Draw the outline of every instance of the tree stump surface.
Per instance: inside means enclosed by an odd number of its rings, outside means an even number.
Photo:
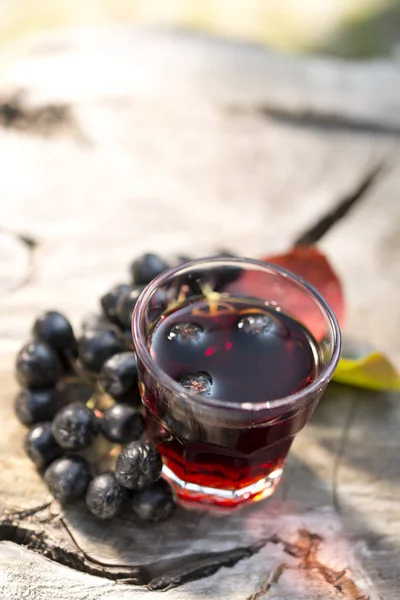
[[[156,250],[167,256],[183,253],[199,256],[225,249],[253,257],[287,250],[299,238],[319,243],[343,281],[348,307],[346,334],[385,353],[400,367],[400,311],[398,302],[400,281],[400,160],[400,69],[391,61],[354,62],[279,55],[258,47],[181,33],[111,28],[69,31],[40,37],[3,55],[0,72],[0,385],[2,434],[0,438],[0,600],[116,600],[159,599],[318,600],[395,600],[400,597],[400,460],[400,394],[368,392],[331,384],[308,426],[296,437],[281,485],[272,499],[226,516],[202,510],[178,510],[172,520],[156,525],[143,525],[128,514],[112,523],[99,523],[80,506],[59,509],[22,450],[24,431],[13,415],[12,402],[17,389],[12,372],[15,353],[27,337],[34,315],[49,307],[65,311],[76,326],[85,313],[97,310],[97,297],[111,285],[127,278],[128,262],[143,251]]]

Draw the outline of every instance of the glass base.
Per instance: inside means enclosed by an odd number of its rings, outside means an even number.
[[[185,501],[190,501],[226,507],[235,507],[245,503],[260,501],[272,495],[280,481],[282,473],[282,468],[278,468],[265,477],[248,486],[234,490],[229,490],[207,487],[182,480],[168,467],[164,464],[163,469],[163,475],[171,484],[175,490],[179,498]]]

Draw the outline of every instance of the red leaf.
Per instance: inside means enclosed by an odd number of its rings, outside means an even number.
[[[326,324],[322,314],[315,304],[313,300],[288,281],[284,284],[269,279],[261,280],[257,272],[249,271],[236,283],[231,284],[228,290],[232,293],[240,291],[241,294],[260,297],[266,300],[274,298],[278,304],[282,303],[284,310],[300,321],[312,332],[316,339],[322,339],[326,331]],[[335,312],[340,324],[344,321],[344,301],[341,286],[337,276],[323,254],[313,246],[303,247],[294,247],[288,254],[265,257],[260,259],[286,269],[301,277],[318,290]]]
[[[315,246],[299,246],[293,248],[290,252],[286,254],[267,257],[261,259],[286,269],[301,277],[310,284],[323,296],[335,313],[340,325],[343,325],[345,312],[343,291],[338,277],[332,268],[327,259]]]

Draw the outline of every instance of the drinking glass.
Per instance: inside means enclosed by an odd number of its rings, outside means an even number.
[[[340,355],[341,337],[337,320],[330,306],[314,288],[292,273],[268,263],[250,259],[230,258],[211,258],[189,262],[163,273],[152,281],[142,293],[136,305],[132,320],[133,340],[137,361],[141,394],[146,410],[146,428],[148,439],[158,447],[163,459],[163,475],[171,482],[180,498],[231,507],[246,502],[260,500],[271,495],[279,483],[288,452],[295,436],[307,423],[331,378]],[[159,367],[151,350],[151,340],[156,327],[170,312],[184,303],[206,298],[216,305],[239,296],[276,311],[285,313],[305,326],[316,342],[316,374],[311,383],[290,395],[256,403],[249,396],[240,403],[202,396],[182,386]],[[284,377],[284,371],[276,375]]]

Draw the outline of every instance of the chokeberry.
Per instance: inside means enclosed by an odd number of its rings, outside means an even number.
[[[130,348],[133,342],[132,337],[131,327],[127,328],[123,328],[120,324],[110,322],[105,315],[100,315],[94,313],[86,315],[81,324],[83,335],[89,332],[94,333],[98,333],[104,331],[112,331],[125,347]]]
[[[25,438],[24,446],[27,454],[35,464],[38,469],[42,469],[48,466],[53,461],[62,455],[62,449],[57,443],[52,433],[51,422],[47,421],[48,422],[39,423],[33,426],[28,432]]]
[[[103,365],[109,358],[118,353],[123,351],[125,347],[123,342],[120,340],[115,332],[110,330],[103,330],[101,331],[88,331],[79,339],[79,357],[82,364],[87,370],[96,373],[100,372]]]
[[[81,324],[82,331],[85,333],[88,332],[97,332],[107,330],[114,330],[114,326],[107,318],[104,314],[99,314],[93,313],[85,316]]]
[[[46,343],[41,341],[34,341],[26,343],[17,355],[16,366],[16,373],[17,379],[22,386],[33,389],[53,387],[61,376],[62,372],[62,368],[57,355],[53,348]]]
[[[258,338],[271,335],[275,335],[284,333],[284,327],[270,316],[265,314],[259,314],[255,313],[246,315],[240,319],[237,325],[239,331],[245,335]]]
[[[101,306],[106,317],[113,323],[118,323],[117,310],[118,301],[124,293],[128,292],[128,293],[132,290],[132,286],[125,284],[119,284],[114,286],[111,290],[102,296],[100,300]]]
[[[43,421],[51,420],[60,408],[60,403],[58,395],[54,388],[33,390],[22,388],[16,396],[14,403],[15,412],[20,422],[26,425],[31,425]]]
[[[150,522],[157,522],[167,518],[172,514],[176,507],[175,497],[171,487],[165,479],[161,479],[150,487],[134,493],[132,497],[132,508],[136,515],[142,520]]]
[[[179,266],[186,263],[191,261],[194,258],[187,256],[189,255],[183,255],[179,254],[176,258],[176,262],[178,266]]]
[[[104,436],[111,441],[115,443],[126,443],[138,440],[144,431],[144,421],[143,417],[136,408],[128,404],[118,403],[104,411],[104,415],[101,421],[101,429]]]
[[[183,376],[179,381],[180,385],[193,392],[202,395],[206,396],[210,396],[212,392],[212,378],[208,373],[204,372],[198,373],[190,373]]]
[[[41,315],[35,320],[32,331],[34,338],[46,342],[58,352],[62,352],[63,354],[70,353],[75,357],[77,356],[77,342],[71,325],[67,318],[61,313],[57,311],[47,311]]]
[[[114,473],[108,472],[94,477],[90,483],[86,495],[86,503],[91,513],[96,517],[100,519],[111,519],[121,513],[125,503],[130,493],[122,486],[118,482],[115,477]]]
[[[119,455],[116,461],[115,472],[116,477],[120,484],[131,490],[140,490],[145,488],[156,482],[160,478],[162,467],[162,461],[161,456],[156,447],[148,443],[135,441],[126,445]]]
[[[84,403],[76,402],[66,406],[59,411],[53,420],[52,429],[53,434],[57,442],[62,448],[73,451],[82,450],[89,447],[93,439],[98,432],[98,425],[96,417],[93,412]]]
[[[44,479],[48,486],[50,491],[56,500],[65,503],[80,499],[84,496],[86,492],[91,479],[91,473],[89,465],[85,459],[79,456],[70,456],[57,459],[48,466],[44,474]]]
[[[122,352],[113,356],[107,360],[104,364],[99,377],[99,382],[104,391],[118,401],[128,402],[132,404],[137,404],[141,403],[138,385],[138,376],[136,360],[133,352]]]
[[[118,336],[124,344],[127,350],[132,349],[133,345],[133,341],[131,328],[123,328],[125,329],[120,329],[118,332]]]
[[[142,288],[134,288],[129,291],[122,293],[119,298],[117,305],[116,313],[119,324],[125,329],[130,330],[133,311],[135,307],[142,290]]]
[[[204,331],[204,328],[199,324],[195,322],[183,322],[181,323],[175,323],[170,329],[167,336],[168,340],[185,344],[190,343],[196,343],[202,340]]]
[[[215,257],[220,258],[237,258],[237,255],[231,252],[227,251],[219,251],[215,256]]]
[[[133,283],[135,285],[145,285],[151,282],[156,277],[170,267],[162,258],[155,254],[151,253],[146,253],[134,261],[131,266],[131,271]]]

